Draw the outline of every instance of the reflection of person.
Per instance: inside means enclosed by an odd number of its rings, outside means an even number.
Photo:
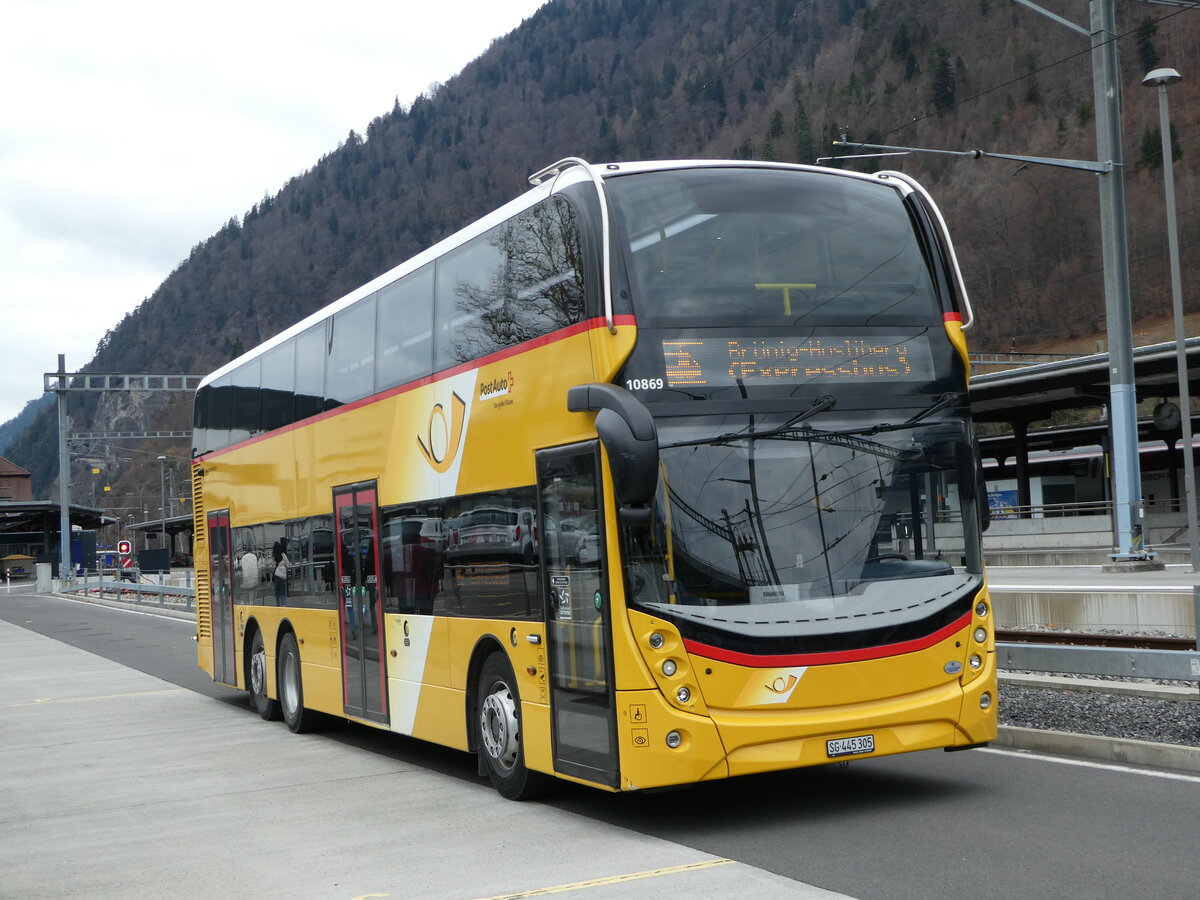
[[[255,591],[259,585],[259,571],[258,558],[252,548],[246,547],[236,562],[240,575],[240,587],[245,590]]]
[[[283,549],[282,543],[278,541],[273,545],[273,557],[275,565],[273,579],[275,598],[278,605],[284,605],[287,597],[287,580],[289,561]]]

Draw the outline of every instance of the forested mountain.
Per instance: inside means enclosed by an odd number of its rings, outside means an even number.
[[[404,108],[399,103],[283,187],[200,243],[154,293],[108,332],[89,368],[95,371],[205,372],[217,366],[524,190],[528,174],[564,156],[608,159],[725,157],[812,162],[840,135],[873,143],[1095,159],[1092,77],[1086,39],[1009,0],[938,3],[902,0],[553,0],[452,79]],[[898,168],[920,179],[940,202],[953,232],[979,319],[972,348],[997,351],[1104,329],[1096,177],[1081,172],[924,154],[857,162],[860,169]],[[1170,312],[1156,98],[1138,82],[1156,64],[1200,73],[1200,12],[1117,0],[1135,319]],[[1200,155],[1194,148],[1200,114],[1195,78],[1172,88],[1185,283],[1195,283]],[[56,474],[52,408],[10,444],[7,455],[34,473],[35,493],[45,497]],[[75,430],[111,430],[148,401],[116,394],[72,407]],[[111,458],[103,477],[115,486],[158,481],[158,467],[138,468],[99,446],[91,453]],[[175,400],[151,427],[187,427],[191,405]],[[1081,0],[1043,0],[1061,16],[1086,24],[1089,5]],[[168,449],[186,458],[186,441]]]

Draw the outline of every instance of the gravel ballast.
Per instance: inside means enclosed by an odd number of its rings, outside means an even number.
[[[1200,702],[1194,699],[1159,699],[1118,695],[1088,690],[1073,690],[1059,687],[1039,688],[1002,683],[999,694],[999,720],[1001,725],[1196,747],[1200,747]]]

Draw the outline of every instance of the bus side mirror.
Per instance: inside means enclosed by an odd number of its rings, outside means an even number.
[[[568,391],[568,410],[572,412],[597,411],[595,427],[609,457],[611,474],[620,510],[621,521],[627,525],[644,525],[652,522],[652,504],[657,488],[659,457],[657,433],[650,411],[629,391],[617,385],[601,383],[572,386]]]

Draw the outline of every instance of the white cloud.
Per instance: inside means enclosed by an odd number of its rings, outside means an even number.
[[[445,0],[438,4],[347,0],[337,3],[212,0],[205,4],[167,4],[145,0],[11,0],[4,6],[6,39],[0,58],[0,82],[6,86],[0,109],[0,307],[5,323],[0,366],[0,423],[41,392],[41,372],[54,370],[59,352],[73,371],[89,361],[102,335],[150,294],[198,243],[334,149],[353,129],[361,134],[372,119],[389,111],[397,98],[406,105],[435,82],[445,81],[535,11],[546,0]]]

